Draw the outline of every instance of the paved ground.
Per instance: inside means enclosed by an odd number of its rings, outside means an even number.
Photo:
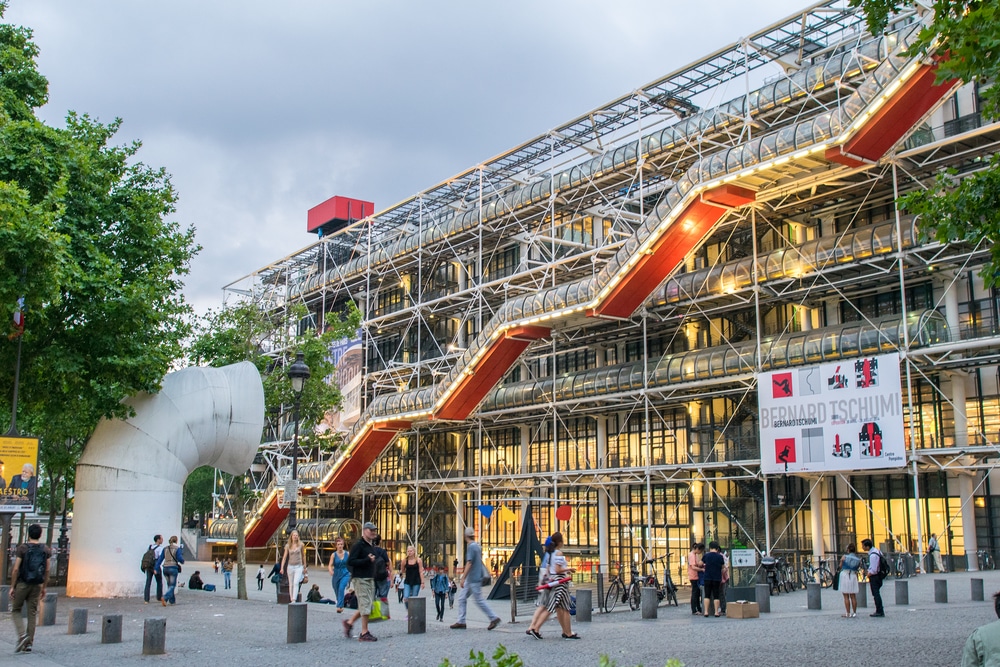
[[[743,620],[693,617],[683,602],[679,608],[660,607],[658,620],[642,620],[639,612],[595,613],[593,622],[574,624],[582,641],[562,641],[554,619],[543,628],[543,642],[526,637],[527,615],[512,624],[508,602],[492,603],[505,622],[493,632],[486,632],[486,617],[470,605],[468,631],[449,630],[457,610],[446,610],[446,622],[429,621],[426,635],[408,635],[402,611],[392,598],[392,620],[371,624],[379,642],[367,645],[341,636],[340,619],[333,606],[309,605],[308,643],[286,645],[286,608],[273,603],[273,585],[260,594],[252,581],[250,601],[235,600],[235,589],[210,593],[181,589],[176,606],[144,605],[141,600],[59,599],[56,625],[38,628],[34,653],[14,655],[14,632],[9,613],[0,613],[0,664],[89,667],[148,664],[165,661],[192,667],[203,665],[269,665],[291,660],[298,666],[339,664],[354,667],[374,665],[438,666],[444,658],[465,666],[471,648],[491,654],[501,643],[522,657],[526,665],[597,667],[600,654],[608,655],[622,667],[658,667],[674,656],[687,665],[830,665],[876,663],[896,665],[958,665],[965,640],[974,627],[996,620],[989,595],[1000,588],[1000,571],[975,574],[921,575],[908,580],[910,605],[895,606],[894,579],[884,587],[887,618],[869,619],[870,608],[855,619],[843,619],[842,595],[830,589],[822,592],[823,611],[807,611],[805,590],[772,597],[772,612],[759,619]],[[143,620],[152,617],[167,617],[167,656],[141,656]],[[116,612],[124,615],[123,643],[114,645],[101,645],[101,615]],[[89,634],[67,636],[69,612],[75,606],[89,609]],[[948,580],[950,604],[934,604],[933,580]],[[971,602],[970,577],[984,578],[987,602]],[[208,583],[223,583],[207,566],[198,566]],[[325,574],[314,580],[327,595],[331,587]],[[433,601],[428,598],[429,616],[433,618]]]

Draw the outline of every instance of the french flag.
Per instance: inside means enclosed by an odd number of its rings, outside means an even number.
[[[18,299],[17,306],[13,316],[14,332],[8,337],[11,339],[21,336],[24,332],[25,320],[23,308],[24,308],[24,297]]]

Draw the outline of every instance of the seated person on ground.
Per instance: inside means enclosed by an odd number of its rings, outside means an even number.
[[[200,571],[196,571],[190,576],[188,584],[188,588],[192,590],[203,590],[204,583],[200,576]]]
[[[322,597],[321,593],[320,593],[318,584],[313,584],[311,589],[307,594],[307,602],[313,603],[332,604],[336,604],[336,602],[327,598]]]
[[[357,596],[353,588],[347,588],[345,592],[344,607],[350,609],[358,609],[358,601]]]

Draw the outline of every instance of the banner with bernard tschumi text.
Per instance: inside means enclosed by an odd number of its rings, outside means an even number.
[[[763,474],[845,471],[903,467],[906,463],[899,355],[895,353],[846,360],[813,366],[779,370],[761,374],[758,379],[760,419],[761,468]]]
[[[39,442],[38,438],[0,436],[0,513],[9,513],[30,512],[34,510],[36,497]]]

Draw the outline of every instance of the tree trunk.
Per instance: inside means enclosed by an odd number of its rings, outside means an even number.
[[[61,478],[49,472],[48,476],[49,484],[48,490],[49,500],[48,524],[46,538],[46,544],[50,547],[52,546],[54,529],[54,524],[57,513],[55,502],[55,493]]]
[[[246,582],[246,550],[245,539],[246,517],[246,501],[244,497],[244,478],[241,474],[234,478],[233,485],[233,494],[236,500],[235,504],[237,524],[237,597],[241,600],[248,600]]]

